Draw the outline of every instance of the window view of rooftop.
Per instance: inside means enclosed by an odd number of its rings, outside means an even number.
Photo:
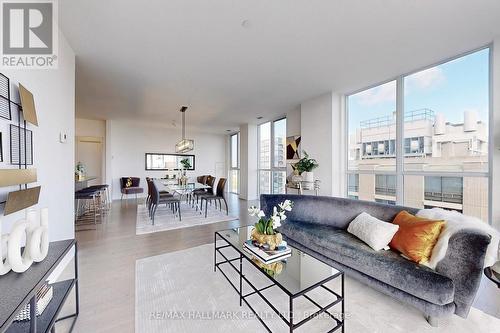
[[[348,97],[348,173],[348,195],[354,198],[396,204],[396,160],[399,148],[403,159],[404,193],[401,203],[418,208],[437,207],[455,210],[488,220],[488,186],[489,96],[489,48],[474,53],[402,78],[404,89],[403,132],[401,145],[397,141],[396,80],[355,94]]]

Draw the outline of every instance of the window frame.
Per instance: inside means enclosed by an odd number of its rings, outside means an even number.
[[[283,116],[278,118],[262,122],[257,125],[257,153],[258,159],[257,163],[258,181],[258,194],[265,194],[261,192],[261,181],[260,175],[261,171],[265,171],[270,172],[270,194],[274,194],[273,191],[273,172],[286,172],[286,158],[284,167],[275,167],[275,136],[274,123],[283,120],[287,121],[287,116]],[[265,124],[270,123],[270,159],[269,164],[270,168],[261,168],[260,163],[260,158],[261,148],[260,144],[261,132],[261,128],[260,126]],[[286,135],[285,138],[286,141]]]
[[[227,137],[229,137],[229,175],[228,177],[231,181],[231,172],[233,171],[237,171],[238,175],[237,192],[229,191],[229,193],[241,194],[240,193],[240,185],[241,181],[240,177],[241,173],[240,168],[241,168],[240,161],[240,132],[236,132],[236,133],[231,134]],[[237,144],[236,143],[237,148],[237,152],[236,156],[237,166],[233,168],[233,151],[232,146],[233,142],[232,140],[234,136],[236,136]],[[230,187],[232,190],[232,183]]]
[[[344,168],[345,172],[343,172],[344,184],[348,184],[347,179],[348,175],[353,174],[375,174],[396,175],[396,205],[404,205],[404,176],[427,176],[450,177],[468,177],[487,178],[488,182],[488,224],[492,224],[493,209],[492,204],[492,189],[493,183],[492,174],[494,149],[493,134],[493,127],[494,121],[493,116],[493,42],[488,44],[454,56],[447,58],[435,63],[392,77],[388,79],[348,93],[343,95],[343,106],[342,110],[344,119],[343,123],[344,127]],[[459,172],[439,171],[435,172],[423,171],[415,171],[405,170],[404,165],[404,160],[405,156],[404,151],[404,103],[405,99],[404,92],[404,79],[409,76],[450,62],[487,49],[488,49],[488,132],[488,172]],[[350,170],[349,167],[349,96],[383,85],[396,80],[396,171]],[[348,185],[343,188],[344,197],[348,197]]]

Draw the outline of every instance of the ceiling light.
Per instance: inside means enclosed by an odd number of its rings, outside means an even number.
[[[181,141],[178,142],[175,147],[177,153],[183,153],[191,151],[194,149],[194,140],[185,138],[185,113],[187,109],[187,106],[182,106],[180,110],[182,114],[182,137]]]
[[[258,116],[257,118],[258,120],[263,119],[263,116]]]
[[[226,129],[226,132],[231,132],[231,130],[230,129]]]

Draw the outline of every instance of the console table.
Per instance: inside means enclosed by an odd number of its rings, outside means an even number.
[[[78,256],[77,243],[74,239],[51,242],[49,246],[49,251],[47,256],[42,262],[34,263],[25,273],[16,273],[12,271],[7,274],[0,277],[0,293],[1,297],[0,308],[0,332],[16,333],[21,332],[28,332],[32,333],[39,332],[55,332],[55,323],[61,320],[73,318],[70,331],[72,331],[78,315],[79,311],[78,276]],[[74,247],[75,249],[74,264],[75,274],[73,279],[56,282],[50,285],[53,287],[53,298],[40,316],[36,317],[36,293],[46,282],[48,278],[68,252]],[[76,309],[74,314],[58,318],[59,313],[63,306],[68,296],[74,288],[76,299]],[[23,307],[29,303],[30,305],[30,320],[22,321],[14,321],[14,319]]]

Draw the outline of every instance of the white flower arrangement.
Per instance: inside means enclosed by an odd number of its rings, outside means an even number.
[[[250,216],[256,216],[260,219],[255,225],[255,227],[259,233],[267,235],[273,235],[276,233],[276,229],[281,226],[282,222],[286,220],[287,217],[285,213],[291,211],[293,207],[293,202],[289,200],[285,200],[285,201],[279,204],[278,207],[274,207],[272,216],[269,218],[265,218],[265,213],[261,210],[254,206],[251,206],[248,210]]]

